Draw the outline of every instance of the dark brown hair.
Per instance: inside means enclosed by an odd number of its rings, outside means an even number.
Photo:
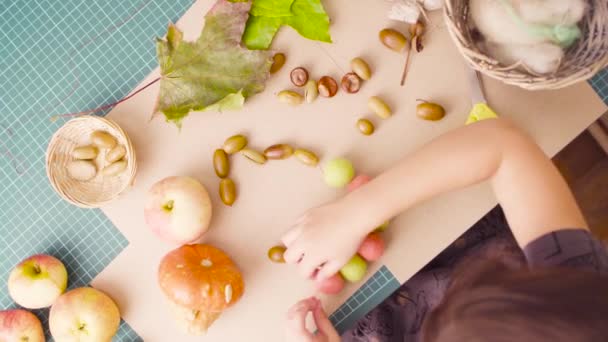
[[[514,341],[588,342],[599,341],[608,341],[608,278],[597,273],[565,268],[530,270],[526,268],[517,268],[495,260],[471,266],[464,270],[459,266],[460,272],[448,289],[442,303],[428,315],[422,327],[423,342],[474,342],[489,341],[493,342]]]

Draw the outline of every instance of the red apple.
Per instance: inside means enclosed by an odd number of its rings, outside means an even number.
[[[343,277],[338,273],[330,277],[321,281],[316,281],[315,286],[317,290],[325,294],[336,294],[342,291],[345,285],[345,281]]]
[[[38,309],[51,306],[56,299],[64,292],[67,286],[67,270],[61,261],[54,257],[49,255],[40,254],[29,257],[18,264],[12,271],[9,276],[8,285],[9,294],[14,301],[21,306],[30,309]]]
[[[57,341],[75,341],[84,342],[111,341],[119,328],[120,320],[120,315],[118,307],[110,297],[104,293],[91,287],[83,287],[68,291],[57,299],[51,308],[49,319],[49,325],[52,336]]]
[[[351,192],[362,186],[370,181],[371,181],[372,178],[364,174],[359,174],[361,175],[358,175],[348,184],[347,189],[348,192]]]
[[[168,177],[154,184],[149,191],[144,213],[146,222],[150,229],[163,240],[176,244],[181,245],[196,241],[208,230],[212,214],[212,204],[207,191],[201,183],[191,177]]]
[[[21,309],[16,309],[12,310],[8,310],[0,311],[0,341],[5,342],[15,342],[19,341],[36,342],[44,342],[45,338],[40,320],[35,315],[28,311]]]
[[[385,244],[380,234],[376,233],[370,233],[365,239],[359,248],[358,253],[360,255],[366,260],[371,262],[380,259],[384,252],[385,248]]]

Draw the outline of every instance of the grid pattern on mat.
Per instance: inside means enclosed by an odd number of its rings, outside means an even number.
[[[604,102],[608,105],[608,68],[605,68],[592,78],[589,82],[590,84]]]
[[[57,256],[65,263],[69,273],[70,288],[87,285],[102,270],[128,245],[128,241],[99,210],[80,209],[63,202],[53,191],[46,178],[44,157],[46,146],[51,136],[63,121],[52,123],[49,119],[51,115],[82,110],[115,101],[125,95],[156,66],[154,38],[163,35],[167,24],[178,19],[194,0],[7,0],[0,3],[0,106],[0,310],[16,306],[8,295],[6,280],[14,265],[31,254],[45,253]],[[141,341],[140,337],[123,321],[114,341]],[[47,327],[48,309],[35,311]]]
[[[379,304],[392,293],[400,287],[400,283],[388,269],[386,266],[383,266],[370,278],[341,306],[329,318],[339,332],[342,333],[355,324],[355,322],[364,316],[373,308]]]

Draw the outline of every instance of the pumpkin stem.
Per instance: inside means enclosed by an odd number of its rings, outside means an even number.
[[[194,317],[192,317],[194,321],[199,315],[200,313],[200,310],[192,310],[192,315]]]

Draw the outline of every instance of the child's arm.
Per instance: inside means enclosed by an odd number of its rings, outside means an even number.
[[[372,230],[386,220],[419,203],[440,194],[489,180],[520,247],[548,232],[566,228],[586,228],[586,223],[567,185],[555,167],[531,138],[506,120],[487,120],[452,131],[436,139],[404,159],[395,166],[364,186],[335,202],[312,210],[305,214],[282,239],[288,249],[285,255],[286,262],[296,263],[301,259],[299,267],[303,276],[310,276],[319,266],[324,264],[319,273],[321,278],[335,274],[351,257],[364,237]]]

